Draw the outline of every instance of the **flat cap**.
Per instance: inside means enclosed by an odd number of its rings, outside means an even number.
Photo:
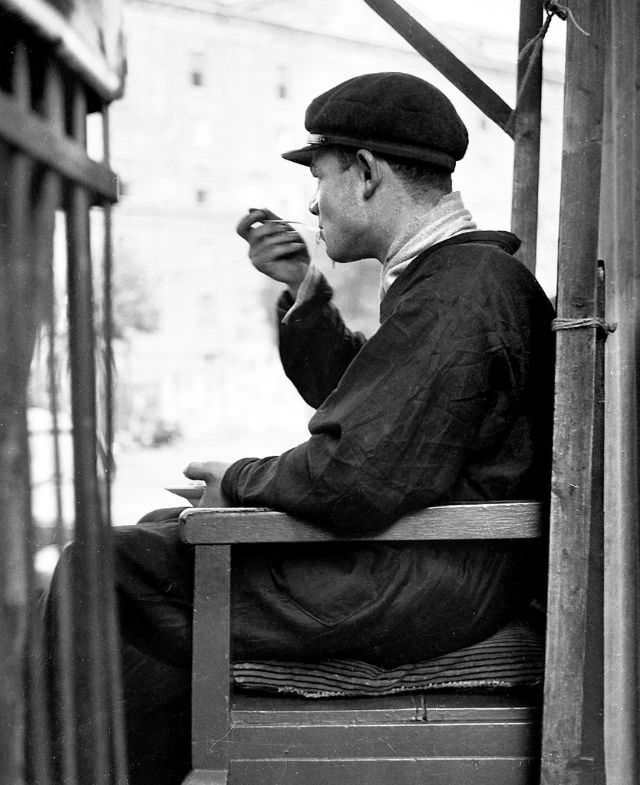
[[[327,145],[338,145],[357,148],[365,148],[378,153],[431,164],[446,171],[453,171],[457,161],[463,157],[467,149],[468,137],[466,128],[449,99],[438,89],[421,78],[401,72],[379,72],[354,77],[330,89],[314,99],[307,108],[304,122],[309,135],[306,146],[281,154],[284,159],[310,166],[313,152]]]

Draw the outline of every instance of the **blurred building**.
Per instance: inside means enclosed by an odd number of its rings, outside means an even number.
[[[120,294],[154,318],[137,330],[134,317],[121,344],[119,371],[121,441],[128,435],[144,442],[178,427],[186,439],[208,439],[210,458],[276,452],[304,439],[309,412],[280,371],[274,339],[273,304],[278,288],[250,268],[245,243],[235,235],[235,222],[250,207],[266,205],[290,219],[312,220],[305,209],[314,191],[308,170],[280,159],[280,153],[304,142],[303,112],[311,98],[339,81],[366,71],[403,70],[426,78],[446,89],[469,127],[471,142],[467,158],[459,167],[454,181],[481,227],[509,228],[511,187],[512,142],[444,79],[360,0],[288,0],[221,2],[201,0],[126,0],[125,11],[128,69],[126,94],[112,112],[112,159],[121,180],[121,202],[115,214],[115,254]],[[517,33],[489,35],[466,25],[446,25],[424,15],[418,17],[513,106]],[[376,328],[377,264],[327,269],[353,322],[367,333]],[[545,288],[553,290],[556,220],[549,205],[555,205],[559,159],[557,148],[543,158],[543,208],[540,249]],[[549,52],[543,133],[560,118],[561,92],[558,55]]]

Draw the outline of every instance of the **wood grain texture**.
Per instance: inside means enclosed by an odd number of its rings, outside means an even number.
[[[511,229],[518,237],[522,244],[516,255],[531,271],[535,273],[538,224],[538,203],[540,156],[540,138],[542,79],[542,48],[537,54],[534,50],[517,63],[517,102],[513,116],[514,138],[514,158],[512,188]],[[535,37],[542,23],[542,6],[539,0],[521,0],[518,45],[519,53]]]
[[[545,704],[541,780],[544,785],[579,785],[603,782],[602,719],[602,542],[603,526],[602,357],[604,337],[593,328],[558,331],[557,348],[553,463],[550,521],[550,549]],[[570,9],[590,36],[568,23],[567,40],[559,246],[558,317],[577,320],[598,315],[598,238],[604,74],[604,57],[607,4],[576,0]]]
[[[279,760],[251,761],[241,760],[231,766],[230,785],[247,785],[254,782],[263,785],[326,785],[401,785],[466,785],[532,785],[536,778],[537,760],[515,758],[473,759],[436,759],[414,758],[403,760],[390,760],[383,758],[376,761],[362,761],[327,759],[299,761],[287,756]],[[212,780],[201,780],[196,785],[212,785]]]
[[[407,541],[530,538],[542,536],[545,528],[544,506],[536,502],[505,502],[501,503],[451,505],[434,507],[405,516],[383,531],[347,536],[334,534],[313,524],[283,513],[261,508],[197,508],[185,510],[181,517],[181,530],[183,539],[192,544],[343,541]]]
[[[610,785],[640,782],[640,419],[639,415],[640,301],[640,140],[640,4],[635,0],[618,0],[612,8],[608,55],[607,95],[603,147],[603,188],[601,220],[601,251],[607,266],[607,318],[619,324],[616,333],[607,340],[605,496],[605,714],[606,777]]]
[[[223,546],[215,548],[198,549],[196,554],[195,575],[193,671],[192,678],[192,751],[194,768],[208,767],[223,770],[228,767],[228,749],[216,745],[216,740],[226,738],[229,732],[230,720],[230,546]]]
[[[117,202],[117,179],[115,174],[102,164],[89,158],[83,145],[67,137],[58,135],[45,119],[21,106],[9,96],[0,91],[0,137],[9,142],[31,158],[47,166],[68,180],[84,186],[98,196],[111,202]]]

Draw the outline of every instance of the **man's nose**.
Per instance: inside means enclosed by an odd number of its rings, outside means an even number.
[[[309,203],[308,208],[311,213],[316,216],[320,215],[319,214],[318,205],[318,198],[316,192]]]

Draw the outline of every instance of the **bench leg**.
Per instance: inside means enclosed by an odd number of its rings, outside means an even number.
[[[182,785],[227,785],[228,779],[228,770],[212,770],[194,769],[188,774],[187,778],[183,781]]]

